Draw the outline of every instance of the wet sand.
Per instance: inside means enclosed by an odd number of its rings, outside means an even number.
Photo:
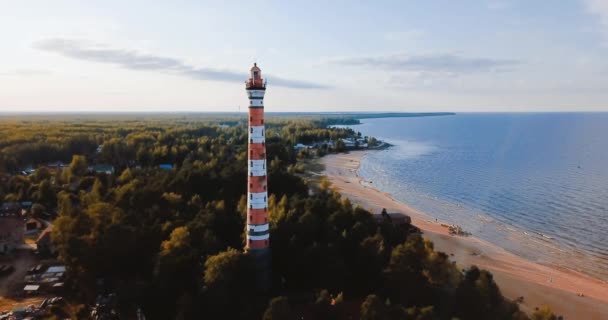
[[[512,299],[523,296],[525,301],[519,307],[530,314],[538,306],[549,305],[557,315],[562,315],[567,319],[608,319],[608,283],[576,272],[540,264],[520,257],[475,236],[465,237],[450,235],[447,228],[441,225],[441,221],[435,223],[435,218],[394,199],[388,194],[362,183],[363,179],[357,175],[361,159],[368,151],[356,151],[346,154],[334,154],[323,157],[321,161],[325,168],[324,173],[340,193],[355,203],[377,214],[385,207],[389,212],[401,212],[410,216],[414,225],[423,230],[425,237],[433,241],[437,250],[450,254],[460,267],[464,268],[474,264],[492,272],[505,297]],[[581,292],[585,297],[578,296]]]

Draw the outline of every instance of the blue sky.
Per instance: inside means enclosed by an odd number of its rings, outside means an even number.
[[[519,1],[515,0],[443,1],[187,1],[31,1],[0,1],[0,53],[0,111],[164,111],[235,111],[248,106],[243,83],[253,62],[257,61],[269,83],[265,105],[269,111],[608,111],[608,0]]]

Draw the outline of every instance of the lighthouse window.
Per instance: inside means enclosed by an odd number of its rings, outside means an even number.
[[[264,120],[262,118],[261,123],[262,124],[264,124]]]
[[[250,128],[250,133],[253,133],[253,128]]]
[[[258,78],[258,73],[259,72],[255,71],[253,73],[253,78],[256,79]]]

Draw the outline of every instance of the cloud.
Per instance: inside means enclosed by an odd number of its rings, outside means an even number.
[[[386,69],[394,71],[414,71],[423,72],[442,73],[451,75],[458,74],[482,72],[493,72],[504,71],[519,64],[521,61],[506,59],[498,59],[474,57],[467,57],[451,54],[430,54],[420,55],[397,54],[393,55],[339,58],[328,61],[333,64],[351,66],[360,66]]]
[[[599,21],[602,27],[602,31],[605,35],[608,44],[608,1],[604,0],[584,0],[588,11],[599,18]]]
[[[133,50],[110,48],[104,45],[89,42],[80,40],[56,38],[51,38],[40,41],[34,44],[34,47],[41,50],[57,53],[67,57],[80,60],[111,64],[130,70],[147,71],[156,71],[185,76],[199,80],[205,80],[231,82],[243,82],[246,77],[246,73],[203,67],[197,67],[190,65],[179,59],[148,54],[144,54]],[[290,80],[267,75],[271,84],[279,86],[300,89],[325,89],[329,87],[322,84],[296,80]]]

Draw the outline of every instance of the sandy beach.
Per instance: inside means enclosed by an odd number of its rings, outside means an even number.
[[[562,315],[567,319],[608,319],[608,286],[606,282],[576,272],[536,263],[513,254],[497,246],[473,236],[465,237],[450,235],[447,228],[441,225],[441,221],[436,222],[434,217],[430,216],[394,199],[388,194],[363,184],[357,173],[361,160],[368,151],[357,151],[346,154],[336,154],[323,157],[321,161],[325,168],[324,173],[339,192],[353,202],[377,214],[385,207],[390,212],[401,212],[410,216],[414,225],[423,230],[425,237],[433,241],[437,250],[445,252],[463,268],[474,264],[492,272],[504,295],[513,300],[523,295],[524,301],[520,306],[522,310],[530,313],[536,306],[549,305],[557,315]]]

